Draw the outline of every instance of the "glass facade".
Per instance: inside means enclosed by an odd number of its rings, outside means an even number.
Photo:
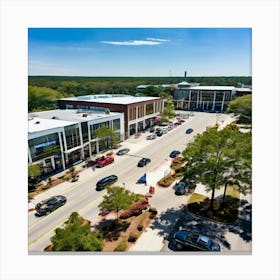
[[[44,136],[38,137],[34,139],[29,140],[28,142],[30,150],[31,157],[33,162],[37,161],[41,159],[55,155],[60,156],[61,153],[60,148],[58,132]]]
[[[115,130],[120,130],[120,119],[115,119],[117,120],[113,120],[112,123],[112,130],[117,131]]]
[[[96,132],[100,127],[104,126],[109,127],[109,121],[106,122],[95,124],[90,125],[90,132],[91,140],[95,139],[96,137]]]
[[[87,143],[89,141],[88,128],[88,124],[87,122],[83,122],[81,123],[82,133],[83,143]]]
[[[67,126],[63,129],[65,130],[66,144],[68,150],[78,146],[81,144],[79,130],[79,125],[77,124],[73,124],[75,125]]]

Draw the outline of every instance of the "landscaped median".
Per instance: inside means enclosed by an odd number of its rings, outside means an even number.
[[[158,185],[162,187],[169,187],[174,181],[183,176],[183,166],[185,162],[184,158],[182,157],[177,157],[173,159],[171,165],[170,164],[171,171],[164,177],[157,182]]]
[[[194,192],[188,201],[187,206],[189,211],[194,214],[198,216],[212,220],[216,222],[231,223],[235,221],[238,217],[238,210],[240,202],[240,194],[237,186],[228,186],[224,197],[222,195],[215,198],[214,201],[213,208],[209,205],[211,205],[209,197],[204,195],[200,194]]]

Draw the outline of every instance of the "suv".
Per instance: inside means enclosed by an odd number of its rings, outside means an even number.
[[[96,185],[96,190],[99,191],[103,190],[105,187],[114,183],[118,180],[118,177],[115,175],[112,175],[105,177],[97,182]]]
[[[67,200],[66,197],[65,197],[61,195],[58,195],[51,197],[36,204],[35,209],[37,213],[39,216],[51,214],[50,213],[65,204]]]
[[[97,163],[96,167],[100,168],[110,164],[114,162],[114,157],[110,156],[102,156],[97,162]]]
[[[143,167],[152,161],[148,158],[143,158],[138,162],[137,167]]]
[[[221,251],[220,246],[220,245],[207,236],[196,233],[190,232],[185,230],[181,230],[176,232],[173,237],[173,240],[175,244],[178,249],[182,249],[184,247],[188,247],[194,250],[203,251]]]

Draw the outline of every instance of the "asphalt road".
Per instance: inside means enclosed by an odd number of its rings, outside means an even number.
[[[72,212],[77,211],[84,217],[93,220],[98,217],[98,205],[101,201],[105,191],[97,192],[95,189],[96,182],[102,178],[109,175],[114,174],[118,176],[118,180],[117,185],[123,185],[128,189],[135,189],[137,179],[146,171],[152,170],[162,163],[165,159],[169,159],[169,153],[174,149],[183,151],[190,140],[198,133],[205,131],[206,127],[215,124],[217,120],[216,114],[202,113],[195,113],[195,116],[188,118],[186,122],[164,135],[153,140],[146,140],[147,133],[142,135],[142,140],[135,144],[128,140],[122,144],[123,148],[127,144],[131,149],[128,154],[121,156],[115,156],[115,162],[103,168],[93,170],[89,169],[81,173],[79,181],[68,185],[66,188],[60,189],[59,186],[53,188],[52,194],[61,194],[66,196],[67,200],[66,204],[49,215],[48,216],[36,217],[34,212],[29,213],[28,246],[30,252],[42,251],[50,242],[50,238],[54,233],[55,228],[61,226],[68,218]],[[150,157],[151,163],[142,168],[137,167],[137,163],[141,157]],[[191,134],[186,134],[185,130],[190,127],[195,131]]]

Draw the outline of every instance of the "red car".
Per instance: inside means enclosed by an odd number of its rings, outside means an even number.
[[[110,164],[114,162],[114,157],[110,156],[102,156],[97,162],[97,163],[96,167],[100,168]]]

